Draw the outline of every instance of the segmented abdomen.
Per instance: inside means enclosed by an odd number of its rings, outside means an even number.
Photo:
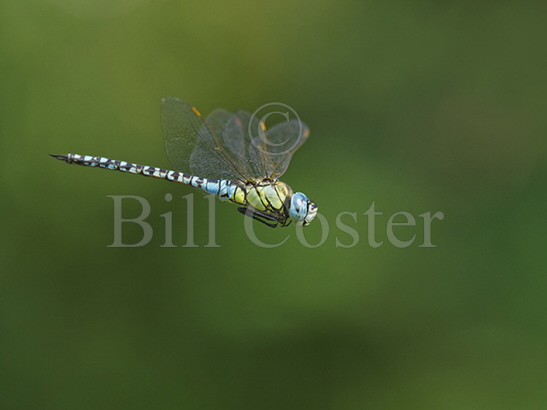
[[[229,201],[245,207],[250,206],[260,211],[271,213],[283,213],[285,203],[292,194],[291,190],[285,183],[276,180],[266,179],[259,181],[249,181],[245,183],[227,180],[218,180],[203,178],[172,170],[166,170],[161,168],[116,160],[104,157],[86,156],[75,154],[51,155],[60,160],[84,166],[96,167],[130,173],[167,180],[184,184],[203,190],[218,197],[223,201]]]
[[[147,176],[176,182],[192,186],[218,196],[223,200],[229,200],[234,193],[236,188],[231,181],[225,180],[217,180],[202,178],[177,171],[164,169],[156,167],[136,164],[124,161],[114,160],[106,157],[84,156],[76,154],[69,154],[67,155],[55,155],[56,158],[66,162],[84,166],[96,167]]]

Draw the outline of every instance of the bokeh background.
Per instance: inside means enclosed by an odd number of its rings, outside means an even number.
[[[547,341],[546,176],[546,5],[540,2],[322,1],[277,2],[140,0],[3,0],[0,4],[0,155],[2,159],[0,215],[0,404],[2,408],[373,409],[547,409]],[[66,165],[50,158],[48,153],[99,155],[168,168],[161,131],[160,102],[164,96],[178,96],[207,113],[217,107],[252,110],[267,102],[282,102],[294,108],[311,129],[311,138],[294,157],[284,181],[315,199],[330,228],[324,244],[312,249],[300,244],[293,227],[273,230],[254,223],[258,238],[274,244],[291,235],[284,245],[266,250],[252,243],[244,232],[242,217],[233,205],[216,203],[216,241],[221,247],[208,247],[208,202],[189,187],[136,176]],[[139,248],[113,248],[113,201],[106,195],[139,195],[151,203],[152,242]],[[386,235],[388,217],[401,210],[414,215],[417,225],[394,228],[401,240],[417,239],[404,250],[390,244]],[[182,197],[194,192],[195,247],[185,247],[187,203]],[[423,221],[419,214],[443,212],[445,220],[432,222],[432,248],[423,248]],[[385,242],[378,248],[369,247],[367,211],[373,202],[377,211],[375,240]],[[341,218],[360,235],[354,247],[336,247],[337,241],[351,245],[353,238],[335,225],[340,212],[353,212]],[[172,212],[174,248],[164,246],[166,212]],[[320,243],[322,225],[316,221],[304,232],[310,244]],[[143,237],[139,227],[127,225],[123,240],[134,244]],[[123,216],[137,216],[141,207],[127,201]]]

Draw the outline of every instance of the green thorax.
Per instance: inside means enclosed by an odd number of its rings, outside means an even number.
[[[231,202],[247,207],[251,207],[259,211],[275,214],[284,214],[288,212],[288,208],[292,192],[291,188],[286,183],[274,179],[266,178],[262,180],[248,181],[245,183],[238,183],[237,188],[230,198]]]

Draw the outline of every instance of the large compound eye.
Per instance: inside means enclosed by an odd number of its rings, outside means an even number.
[[[308,200],[307,196],[302,193],[297,192],[292,196],[291,201],[289,212],[289,217],[296,222],[303,221],[306,217],[308,208],[308,204],[309,200]]]

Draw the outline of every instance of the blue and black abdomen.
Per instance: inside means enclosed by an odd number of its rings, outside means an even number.
[[[223,201],[227,201],[243,206],[239,209],[243,214],[249,210],[256,216],[257,215],[285,226],[288,221],[288,206],[292,193],[291,187],[280,181],[267,178],[260,181],[249,181],[245,183],[238,181],[208,179],[172,170],[167,170],[157,167],[136,164],[104,157],[90,156],[84,156],[76,154],[69,154],[65,155],[50,155],[67,163],[84,166],[95,167],[131,173],[185,184],[205,191],[216,196]]]
[[[209,193],[213,194],[224,200],[228,200],[235,189],[232,185],[231,181],[225,180],[216,180],[203,178],[172,170],[166,170],[158,167],[136,164],[124,161],[116,160],[104,157],[88,156],[84,156],[76,154],[69,154],[65,155],[52,155],[53,157],[71,164],[101,168],[125,172],[172,181],[192,186],[196,188],[202,189]]]

